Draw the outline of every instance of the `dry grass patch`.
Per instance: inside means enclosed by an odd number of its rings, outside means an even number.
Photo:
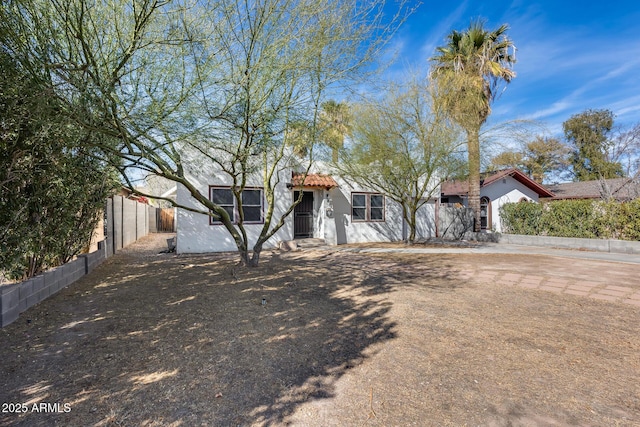
[[[311,251],[266,255],[258,269],[238,269],[234,255],[179,256],[157,253],[148,240],[149,250],[125,251],[61,293],[24,313],[17,322],[0,331],[1,384],[0,402],[58,402],[71,404],[71,413],[1,414],[0,425],[46,426],[137,425],[155,426],[230,425],[558,425],[638,425],[640,421],[639,308],[473,279],[481,273],[499,276],[513,270],[550,276],[582,278],[586,269],[547,257],[460,255],[359,254],[325,251]],[[591,262],[587,268],[620,270],[620,264]],[[625,276],[614,276],[621,286],[640,286],[636,283],[619,283]],[[625,265],[629,277],[639,273]]]

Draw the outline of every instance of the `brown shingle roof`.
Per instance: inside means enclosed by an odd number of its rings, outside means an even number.
[[[442,196],[460,196],[468,194],[469,188],[468,181],[461,181],[454,180],[450,181],[446,181],[441,184],[441,192]]]
[[[338,187],[338,185],[334,179],[330,175],[320,174],[307,174],[303,181],[304,173],[297,173],[293,172],[291,183],[292,187],[314,187],[331,188]]]
[[[529,178],[526,174],[515,168],[511,168],[486,174],[481,178],[480,187],[485,187],[493,183],[498,181],[504,177],[509,176],[515,179],[535,191],[542,197],[553,197],[553,193],[545,187]],[[447,181],[441,184],[441,192],[443,196],[460,196],[468,194],[468,181]]]
[[[629,178],[616,178],[614,179],[607,179],[603,182],[599,180],[565,183],[557,184],[549,187],[555,195],[551,200],[572,199],[595,199],[606,198],[610,195],[614,198],[621,201],[630,200],[640,197],[640,185]]]

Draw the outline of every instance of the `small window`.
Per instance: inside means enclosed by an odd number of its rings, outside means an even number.
[[[222,189],[224,188],[211,188],[211,201],[226,210],[231,219],[234,220],[234,207],[235,205],[234,200],[234,196],[230,188]],[[217,220],[213,220],[217,223],[221,223]]]
[[[384,197],[381,195],[370,195],[370,219],[373,221],[380,221],[384,220]]]
[[[262,190],[258,189],[251,189],[249,190],[244,190],[242,193],[242,201],[244,217],[244,222],[251,222],[258,223],[262,222]]]
[[[353,194],[352,197],[352,221],[367,221],[366,208],[366,195],[362,194]]]
[[[241,195],[243,219],[244,223],[263,223],[263,190],[259,188],[250,188],[243,190]],[[228,214],[234,224],[237,224],[240,220],[240,216],[236,199],[231,188],[210,187],[210,200],[224,209]],[[210,224],[221,224],[221,221],[211,218]]]
[[[384,221],[384,196],[381,194],[357,193],[352,193],[352,221],[359,222],[371,221],[373,222]]]

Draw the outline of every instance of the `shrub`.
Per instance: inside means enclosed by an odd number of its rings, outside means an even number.
[[[89,242],[105,203],[106,198],[114,188],[113,173],[85,149],[88,138],[98,137],[80,131],[77,126],[62,117],[55,99],[39,89],[38,82],[24,77],[7,56],[0,54],[0,158],[0,273],[14,279],[27,278],[37,274],[45,268],[62,264],[80,252]]]
[[[552,236],[563,237],[597,238],[601,236],[601,225],[600,217],[591,200],[564,200],[566,201],[554,202],[544,204],[544,214],[540,220],[542,232],[546,235]]]
[[[528,235],[542,235],[560,237],[595,238],[631,240],[640,240],[640,199],[624,203],[587,200],[568,200],[554,201],[543,204],[521,203],[506,204],[500,208],[504,231],[508,233]]]
[[[540,220],[542,216],[543,205],[535,203],[510,203],[500,207],[502,224],[502,229],[506,232],[514,234],[533,235],[539,235],[541,231],[540,226]]]
[[[617,219],[617,229],[620,234],[618,238],[625,240],[633,240],[640,241],[640,199],[636,199],[634,200],[620,205],[619,213]]]

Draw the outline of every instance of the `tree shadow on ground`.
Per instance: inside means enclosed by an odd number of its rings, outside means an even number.
[[[44,403],[69,403],[71,412],[3,414],[0,425],[169,425],[282,425],[298,406],[313,399],[327,399],[335,396],[335,381],[375,354],[379,346],[398,337],[389,295],[398,286],[427,286],[437,278],[439,290],[448,292],[457,286],[453,265],[408,266],[366,255],[316,252],[309,254],[300,253],[268,256],[257,269],[243,269],[236,266],[236,258],[227,255],[136,257],[117,256],[69,288],[27,312],[0,335],[0,356],[5,366],[0,382],[7,385],[0,392],[1,402]]]

